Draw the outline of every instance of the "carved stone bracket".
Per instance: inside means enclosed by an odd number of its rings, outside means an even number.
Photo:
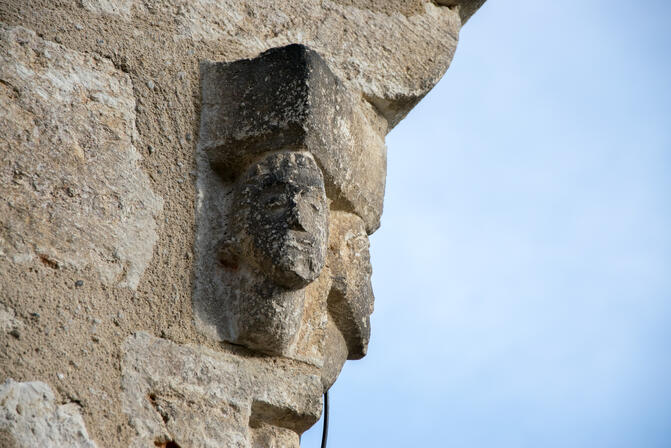
[[[378,228],[382,209],[386,172],[385,121],[377,116],[369,104],[346,89],[344,85],[331,71],[324,60],[315,52],[302,45],[295,44],[269,50],[254,59],[223,63],[205,62],[201,64],[202,100],[200,138],[199,148],[206,153],[212,169],[225,180],[235,179],[253,159],[266,152],[290,150],[308,151],[312,154],[323,171],[327,195],[334,202],[333,207],[351,212],[363,218],[369,234]]]
[[[194,305],[198,328],[210,337],[246,347],[259,352],[304,361],[321,369],[324,390],[334,382],[346,359],[358,359],[366,354],[373,303],[367,236],[379,226],[386,170],[385,124],[366,101],[348,90],[316,52],[296,44],[267,51],[256,58],[227,63],[205,62],[201,64],[202,100],[199,157],[197,260]]]

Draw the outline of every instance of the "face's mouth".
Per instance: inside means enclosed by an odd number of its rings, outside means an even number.
[[[317,278],[324,264],[326,248],[325,242],[319,233],[315,234],[304,230],[293,230],[285,229],[279,234],[275,234],[273,239],[256,240],[256,247],[261,249],[254,260],[257,265],[277,283],[292,288],[304,287],[310,282]]]
[[[283,242],[284,249],[292,251],[307,252],[311,252],[316,249],[317,244],[316,237],[308,232],[307,231],[289,230]]]

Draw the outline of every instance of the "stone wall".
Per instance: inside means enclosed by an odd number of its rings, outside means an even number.
[[[386,153],[383,136],[437,83],[449,66],[462,25],[484,0],[294,0],[283,2],[260,0],[2,0],[0,8],[0,378],[0,446],[60,446],[298,447],[298,436],[320,418],[322,393],[335,379],[345,359],[364,356],[372,301],[369,279],[366,236],[377,229],[382,211]],[[221,176],[236,164],[226,155],[238,148],[269,147],[271,141],[283,143],[274,150],[298,150],[318,164],[329,209],[323,267],[307,287],[290,343],[270,349],[223,327],[232,320],[224,315],[233,292],[218,286],[222,275],[218,244],[230,221],[227,214],[236,176]],[[249,106],[232,94],[232,84],[207,71],[290,44],[300,44],[315,62],[304,80],[312,89],[306,97],[312,112],[295,122],[305,135],[296,141],[264,131],[248,142],[238,137],[226,140],[239,126],[236,114],[226,121],[215,109],[227,101],[238,101],[239,113],[265,113],[258,98]],[[291,111],[301,100],[293,98],[283,111]]]

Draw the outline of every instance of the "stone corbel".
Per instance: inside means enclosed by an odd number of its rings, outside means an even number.
[[[202,102],[199,142],[199,196],[197,216],[197,260],[194,305],[197,326],[208,336],[266,354],[296,359],[320,367],[325,390],[334,382],[345,360],[364,357],[370,335],[370,314],[374,310],[367,236],[379,227],[386,172],[385,122],[364,99],[348,90],[317,53],[299,44],[268,50],[256,58],[229,62],[205,62],[201,64]]]

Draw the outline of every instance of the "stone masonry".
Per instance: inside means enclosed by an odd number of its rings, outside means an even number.
[[[371,333],[370,316],[374,309],[368,237],[379,227],[382,215],[387,155],[384,137],[444,75],[455,52],[460,28],[485,0],[163,0],[0,0],[0,447],[22,448],[45,447],[299,447],[299,437],[322,415],[322,395],[333,384],[346,361],[365,357]]]

